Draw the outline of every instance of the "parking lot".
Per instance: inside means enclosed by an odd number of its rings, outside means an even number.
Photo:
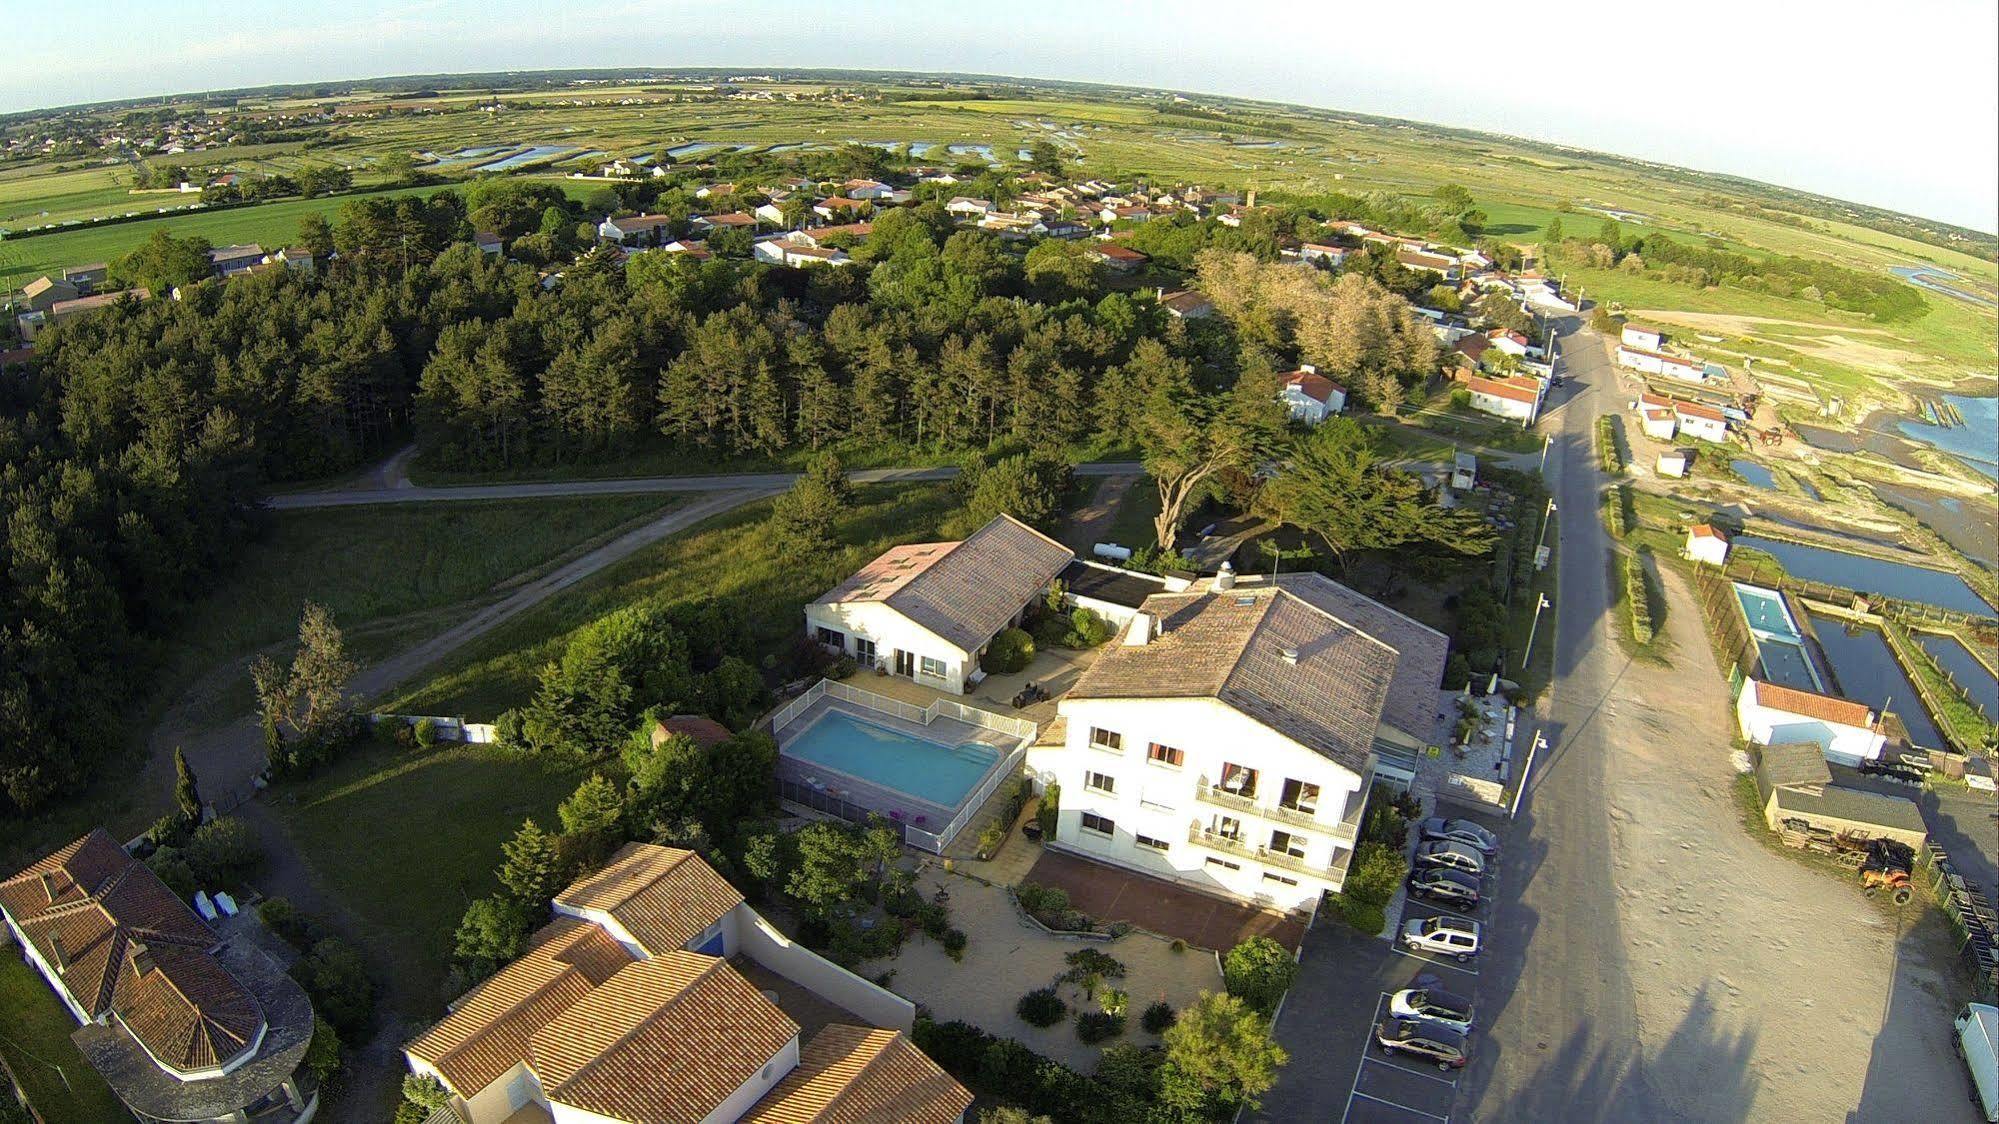
[[[1387,1018],[1393,993],[1411,987],[1435,987],[1468,998],[1481,1010],[1494,1000],[1481,992],[1481,962],[1491,949],[1486,945],[1468,961],[1404,948],[1398,940],[1371,940],[1358,935],[1324,912],[1304,943],[1302,973],[1277,1024],[1277,1037],[1294,1056],[1282,1082],[1266,1096],[1256,1120],[1325,1119],[1329,1106],[1338,1106],[1334,1119],[1360,1124],[1451,1120],[1462,1070],[1443,1071],[1425,1058],[1383,1051],[1376,1042],[1376,1027]],[[1500,879],[1490,869],[1481,879],[1480,900],[1474,908],[1461,909],[1406,895],[1389,928],[1398,935],[1404,922],[1442,915],[1466,918],[1480,923],[1482,942],[1489,931]],[[1498,817],[1445,808],[1443,815],[1471,820],[1497,833],[1502,823]],[[1467,1041],[1476,1064],[1485,1015]],[[1417,845],[1412,827],[1410,849]]]

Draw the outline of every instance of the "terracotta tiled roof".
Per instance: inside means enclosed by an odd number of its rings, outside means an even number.
[[[685,714],[672,716],[657,722],[651,736],[656,746],[669,735],[678,735],[688,737],[704,747],[711,747],[727,740],[733,736],[728,727],[713,719],[702,715]]]
[[[1710,524],[1702,523],[1692,527],[1690,533],[1694,538],[1712,538],[1717,539],[1725,543],[1729,541],[1728,536]]]
[[[629,965],[533,1036],[529,1059],[550,1101],[612,1119],[640,1124],[698,1124],[774,1059],[799,1034],[799,1026],[722,959],[677,950]]]
[[[1474,376],[1466,383],[1473,393],[1482,393],[1531,405],[1539,401],[1538,387],[1530,380],[1490,378]]]
[[[114,1011],[129,1030],[164,1067],[184,1073],[212,1068],[241,1054],[254,1040],[265,1019],[254,997],[212,957],[216,936],[146,865],[128,855],[101,827],[0,883],[0,906],[56,973],[72,1000],[95,1017]]]
[[[976,651],[1010,621],[1075,556],[1070,549],[1004,513],[961,542],[922,544],[891,549],[814,603],[825,605],[867,600],[884,603],[918,625],[967,652]]]
[[[1697,418],[1714,422],[1726,422],[1726,416],[1718,410],[1698,403],[1680,401],[1675,403],[1674,409],[1679,416]]]
[[[607,220],[623,233],[630,233],[651,230],[671,223],[672,216],[664,214],[642,214],[630,216],[617,217]]]
[[[1295,388],[1308,397],[1323,404],[1329,403],[1334,392],[1342,389],[1330,379],[1315,372],[1309,372],[1300,370],[1286,377],[1286,386]]]
[[[554,899],[557,906],[571,909],[601,911],[613,917],[648,954],[656,956],[678,951],[745,900],[743,896],[693,851],[631,842],[625,845],[602,870],[568,887]]]
[[[1166,293],[1158,299],[1158,304],[1170,310],[1184,315],[1212,308],[1212,302],[1201,293],[1191,290],[1181,290]]]
[[[460,1095],[470,1098],[527,1058],[532,1035],[632,961],[631,955],[598,925],[561,916],[537,932],[524,954],[460,998],[451,1014],[407,1044],[406,1050],[436,1068]]]
[[[920,1051],[898,1030],[830,1024],[802,1046],[799,1065],[741,1118],[742,1124],[946,1124],[958,1120],[971,1104],[972,1095]]]
[[[1863,703],[1788,687],[1759,680],[1752,680],[1754,701],[1764,707],[1832,723],[1872,730],[1876,724],[1875,712]]]
[[[1127,625],[1076,683],[1069,699],[1212,698],[1358,774],[1364,771],[1396,666],[1395,650],[1296,595],[1272,586],[1243,586],[1230,591],[1162,594],[1146,599],[1143,610],[1158,621],[1161,634],[1143,645],[1126,644]]]
[[[1111,242],[1104,242],[1095,247],[1095,252],[1101,257],[1113,261],[1135,264],[1149,260],[1145,254]]]

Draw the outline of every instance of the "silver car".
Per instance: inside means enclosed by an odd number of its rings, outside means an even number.
[[[1416,868],[1442,867],[1459,871],[1476,877],[1483,875],[1486,868],[1486,856],[1476,848],[1462,843],[1440,840],[1419,844],[1416,850],[1414,864]]]

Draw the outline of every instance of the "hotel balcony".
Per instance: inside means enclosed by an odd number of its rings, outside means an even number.
[[[1302,857],[1251,844],[1243,840],[1211,831],[1196,824],[1189,827],[1189,842],[1223,853],[1239,856],[1268,866],[1292,871],[1318,878],[1337,878],[1329,867],[1313,863]],[[1340,865],[1336,854],[1335,865]]]
[[[1368,786],[1364,785],[1349,796],[1338,821],[1323,818],[1318,812],[1260,802],[1254,794],[1246,795],[1225,789],[1204,776],[1199,778],[1196,789],[1196,799],[1207,804],[1258,817],[1267,821],[1327,835],[1340,845],[1351,847],[1357,839],[1368,795]]]

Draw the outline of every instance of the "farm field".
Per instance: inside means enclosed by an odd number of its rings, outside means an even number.
[[[993,87],[1002,96],[955,100],[934,86],[898,86],[892,75],[873,87],[891,100],[833,102],[822,97],[832,84],[805,80],[735,83],[772,100],[746,101],[717,96],[714,77],[495,91],[457,86],[394,104],[421,112],[333,118],[309,150],[299,143],[248,145],[173,157],[192,166],[221,163],[245,172],[290,170],[306,160],[342,163],[362,171],[391,154],[444,155],[474,147],[510,152],[543,145],[623,157],[658,156],[681,146],[683,159],[866,143],[922,145],[920,160],[950,164],[1004,161],[1035,139],[1053,139],[1080,158],[1079,174],[1319,195],[1330,192],[1425,197],[1443,183],[1464,184],[1488,216],[1487,235],[1535,251],[1557,216],[1568,236],[1588,238],[1610,213],[1625,234],[1667,233],[1685,242],[1751,255],[1798,255],[1873,273],[1921,265],[1949,270],[1977,289],[1999,285],[1999,263],[1844,220],[1799,214],[1789,196],[1746,183],[1571,149],[1324,110],[1215,98],[1168,102],[1153,94],[1099,87]],[[1715,356],[1728,363],[1751,355],[1861,404],[1901,404],[1904,378],[1946,384],[1999,367],[1992,310],[1932,293],[1928,315],[1883,325],[1816,304],[1731,288],[1702,288],[1554,263],[1589,295],[1695,328],[1698,317],[1736,316]],[[0,285],[14,286],[61,266],[108,259],[160,229],[231,241],[283,242],[304,212],[337,210],[339,200],[285,202],[0,243]],[[31,166],[0,171],[0,217],[48,212],[51,219],[135,210],[119,185],[131,172],[114,167],[38,175]],[[245,110],[289,110],[333,104],[380,105],[381,92],[359,89],[315,100],[247,97]],[[565,177],[573,153],[520,170],[582,197],[601,185]],[[441,165],[447,175],[469,174],[476,161]]]

